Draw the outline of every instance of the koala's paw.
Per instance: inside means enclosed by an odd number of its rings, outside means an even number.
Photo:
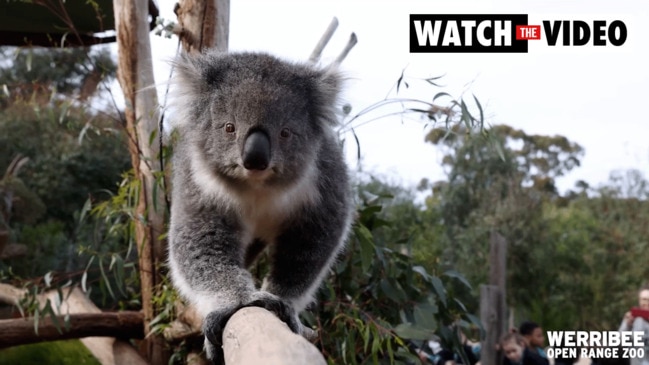
[[[297,314],[291,305],[273,294],[263,291],[259,291],[254,294],[251,302],[243,305],[243,307],[250,307],[254,306],[263,308],[273,313],[281,320],[286,323],[293,332],[301,335],[304,331],[304,327],[299,320]]]
[[[208,314],[205,318],[203,322],[203,332],[206,338],[212,343],[216,345],[222,345],[222,337],[223,331],[228,320],[231,316],[237,309],[225,312],[214,311]]]
[[[220,365],[225,364],[223,348],[219,345],[214,344],[206,337],[204,341],[204,345],[205,353],[207,358],[212,364],[216,365]]]
[[[207,358],[215,364],[224,364],[224,356],[222,346],[223,331],[228,320],[240,307],[238,307],[231,310],[222,312],[216,311],[209,313],[205,318],[203,322],[203,332],[205,336],[205,340],[204,345]]]

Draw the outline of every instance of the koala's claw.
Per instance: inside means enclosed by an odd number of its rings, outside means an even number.
[[[223,340],[223,334],[225,326],[230,317],[241,307],[237,307],[225,312],[214,311],[208,314],[205,318],[203,324],[203,332],[206,339],[204,345],[208,360],[209,359],[215,364],[224,364],[224,355],[222,347]]]
[[[205,318],[203,325],[203,331],[206,338],[212,343],[219,346],[222,345],[222,337],[225,326],[230,317],[240,308],[236,308],[226,312],[221,312],[215,311],[208,314]]]
[[[297,334],[302,334],[302,325],[297,318],[297,316],[292,306],[278,298],[266,297],[252,301],[242,307],[261,307],[273,313],[281,320],[286,323],[291,330],[292,331]]]
[[[221,365],[225,364],[223,348],[212,343],[206,338],[204,342],[204,346],[207,359],[214,365]]]

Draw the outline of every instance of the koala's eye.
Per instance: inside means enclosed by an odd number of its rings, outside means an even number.
[[[225,126],[225,131],[228,133],[233,133],[235,132],[235,128],[234,124],[230,123],[227,123]]]
[[[290,129],[286,128],[283,128],[280,132],[280,136],[283,138],[289,138],[291,136],[291,132]]]

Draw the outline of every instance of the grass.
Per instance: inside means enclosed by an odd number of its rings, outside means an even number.
[[[79,340],[64,341],[48,342],[18,346],[0,350],[0,365],[78,365],[102,365]]]

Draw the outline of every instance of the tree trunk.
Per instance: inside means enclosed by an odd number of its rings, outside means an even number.
[[[155,174],[162,169],[156,164],[159,148],[155,137],[158,132],[158,122],[157,97],[155,89],[151,87],[154,83],[148,23],[148,0],[115,0],[114,5],[118,51],[118,79],[124,94],[126,107],[124,113],[129,142],[129,151],[136,176],[142,184],[136,209],[135,236],[139,259],[139,269],[141,285],[141,298],[144,316],[144,333],[150,333],[149,323],[157,314],[153,304],[153,299],[158,285],[161,281],[161,264],[165,258],[165,242],[159,238],[164,233],[165,210],[164,189],[157,184]],[[161,336],[148,336],[146,340],[146,357],[152,364],[166,364],[169,356]]]
[[[200,52],[205,49],[210,48],[216,48],[224,52],[228,50],[229,24],[229,0],[180,0],[176,12],[181,30],[180,36],[185,52]]]

